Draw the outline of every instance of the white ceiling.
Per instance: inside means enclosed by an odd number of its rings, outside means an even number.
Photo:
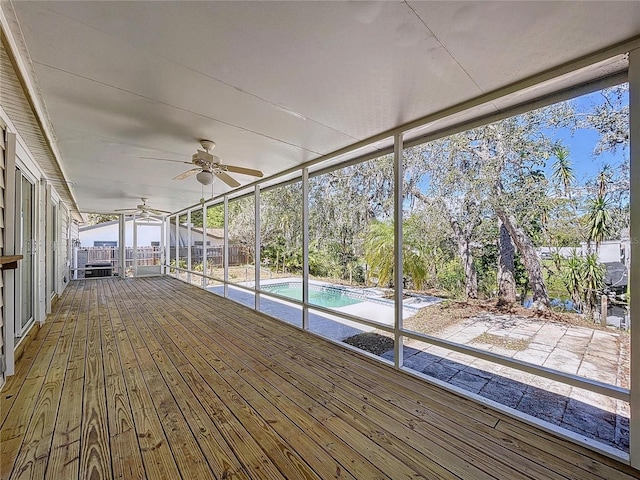
[[[174,211],[197,202],[202,191],[194,176],[180,182],[171,179],[190,166],[140,157],[155,157],[189,161],[202,137],[217,141],[216,153],[225,163],[263,170],[268,176],[598,50],[640,34],[640,2],[109,2],[15,2],[2,8],[17,18],[61,153],[63,166],[82,211],[107,211],[135,206],[143,195],[153,207]],[[229,190],[215,181],[215,194]],[[244,185],[254,178],[235,175]]]

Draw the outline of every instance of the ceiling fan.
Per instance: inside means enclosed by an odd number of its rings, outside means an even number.
[[[208,185],[212,183],[214,179],[214,175],[231,187],[237,187],[241,184],[226,172],[236,173],[258,177],[263,177],[263,173],[258,170],[242,167],[222,164],[219,157],[211,154],[211,150],[215,149],[216,143],[210,140],[201,140],[200,144],[204,150],[198,149],[196,153],[192,155],[191,162],[180,162],[196,166],[195,167],[175,177],[174,180],[181,180],[195,174],[198,181],[203,185]],[[175,161],[176,160],[160,159],[161,160]]]
[[[169,214],[172,212],[156,209],[151,207],[146,203],[149,198],[141,197],[142,204],[137,205],[136,208],[124,209],[119,209],[114,211],[119,212],[135,214],[140,214],[141,217],[147,218],[151,215],[160,215]]]

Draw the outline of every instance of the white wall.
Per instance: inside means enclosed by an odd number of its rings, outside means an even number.
[[[106,241],[115,242],[118,246],[119,236],[119,228],[118,221],[113,222],[108,222],[99,226],[85,227],[85,229],[80,229],[79,236],[82,247],[93,247],[95,241]],[[159,242],[161,234],[161,224],[152,223],[148,226],[143,224],[138,224],[137,239],[137,245],[142,247],[147,246],[151,246],[151,242]],[[133,221],[130,219],[125,222],[125,247],[133,247]]]
[[[95,241],[109,241],[118,243],[118,221],[113,222],[107,222],[101,225],[82,228],[80,230],[80,239],[82,247],[93,247]],[[138,223],[137,242],[138,246],[151,246],[152,241],[159,242],[161,233],[161,225],[152,223],[148,225]],[[133,247],[133,221],[129,218],[125,223],[125,247]],[[187,228],[180,226],[180,246],[187,246]],[[223,245],[224,239],[210,235],[207,240],[210,246]],[[192,237],[192,241],[202,241],[202,233],[194,230]],[[175,227],[173,224],[170,232],[171,238],[171,244],[174,245],[175,241]]]

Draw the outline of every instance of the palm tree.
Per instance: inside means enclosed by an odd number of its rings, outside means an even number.
[[[394,270],[394,222],[375,222],[370,225],[364,244],[364,252],[365,260],[371,269],[371,273],[378,278],[378,285],[387,285],[393,280]],[[426,263],[426,258],[419,237],[416,233],[414,223],[409,221],[403,223],[403,275],[410,278],[413,282],[415,288],[419,290],[423,288],[424,283],[428,276],[428,269]]]
[[[597,254],[587,254],[582,263],[582,278],[583,296],[585,307],[590,316],[593,318],[595,311],[596,313],[598,295],[604,286],[604,266],[600,263],[599,263]]]
[[[595,240],[595,251],[598,252],[600,243],[605,240],[611,229],[612,218],[610,210],[610,202],[606,195],[599,195],[590,202],[587,218],[587,238],[590,249],[590,242]]]
[[[364,244],[364,254],[366,263],[370,266],[371,274],[377,277],[379,285],[387,285],[392,281],[394,269],[394,228],[392,222],[375,222],[370,225]]]
[[[602,168],[599,172],[596,179],[598,187],[598,195],[603,197],[606,195],[608,186],[612,180],[613,173],[611,165],[605,163]]]
[[[552,167],[552,178],[562,185],[566,197],[571,198],[570,193],[570,189],[571,185],[575,179],[575,177],[569,156],[569,151],[565,147],[560,146],[555,151],[556,160]]]
[[[566,260],[563,273],[563,282],[572,299],[577,308],[592,317],[593,317],[596,310],[599,293],[604,287],[604,266],[599,262],[597,254],[588,254],[584,257],[580,256],[575,248],[570,257]]]
[[[573,301],[578,310],[581,310],[583,293],[582,259],[574,247],[571,254],[566,261],[563,273],[563,282]]]

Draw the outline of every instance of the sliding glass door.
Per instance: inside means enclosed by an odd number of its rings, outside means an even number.
[[[35,184],[18,169],[16,173],[16,246],[23,257],[17,270],[16,287],[15,293],[16,297],[15,304],[17,308],[15,331],[16,338],[20,338],[34,320],[35,282],[35,203]]]

